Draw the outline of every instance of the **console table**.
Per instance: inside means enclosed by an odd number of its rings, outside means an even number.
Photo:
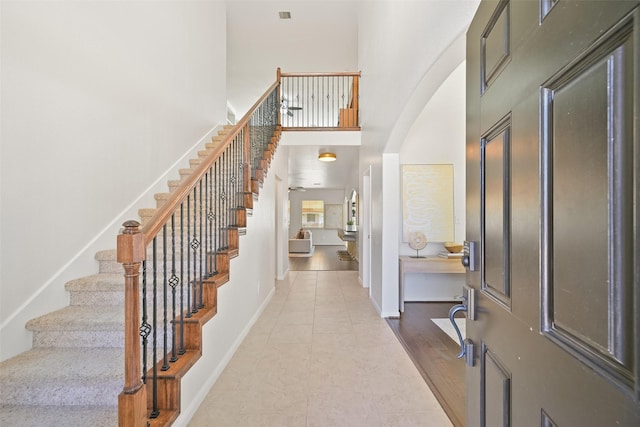
[[[358,256],[356,247],[357,237],[357,232],[353,231],[342,230],[338,230],[338,235],[340,239],[346,242],[347,250],[349,254],[353,259],[357,260]]]
[[[465,273],[466,271],[459,258],[455,259],[447,259],[435,256],[429,257],[418,258],[407,256],[401,256],[399,259],[399,281],[400,303],[400,312],[404,312],[404,277],[405,273]]]

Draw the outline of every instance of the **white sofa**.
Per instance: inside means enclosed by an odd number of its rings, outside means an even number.
[[[312,239],[312,235],[311,231],[307,230],[304,233],[304,238],[300,239],[297,238],[289,239],[289,253],[307,253],[311,252],[311,248],[313,247]]]

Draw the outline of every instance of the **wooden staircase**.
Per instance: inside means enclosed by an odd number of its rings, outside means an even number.
[[[239,255],[240,236],[246,234],[247,218],[252,215],[254,200],[257,200],[281,134],[279,127],[275,127],[275,132],[261,154],[258,167],[253,169],[253,176],[249,165],[245,165],[243,172],[242,207],[235,206],[230,209],[231,225],[225,228],[227,243],[226,247],[206,257],[207,270],[215,263],[215,274],[202,280],[202,307],[184,321],[184,331],[176,331],[176,340],[184,340],[184,352],[175,362],[167,364],[160,361],[146,373],[148,378],[156,377],[155,387],[151,382],[136,385],[137,375],[131,375],[129,382],[125,376],[125,387],[119,398],[119,426],[126,426],[157,426],[169,426],[174,422],[180,413],[181,380],[202,355],[203,340],[202,335],[203,326],[217,314],[217,289],[229,281],[231,260]],[[192,185],[191,173],[202,173],[201,165],[206,161],[219,154],[220,146],[226,139],[226,133],[233,128],[229,127],[224,129],[198,153],[198,158],[190,161],[191,168],[180,170],[181,180],[169,182],[170,192],[156,195],[157,210],[146,209],[139,211],[143,223],[130,222],[124,223],[125,229],[119,238],[127,242],[121,246],[119,241],[118,256],[124,254],[119,261],[123,263],[126,277],[135,275],[135,270],[140,268],[139,262],[142,258],[142,253],[136,254],[136,239],[142,240],[141,234],[147,229],[156,227],[151,221],[157,216],[164,216],[162,208],[174,198],[174,192],[180,192],[185,186]],[[131,279],[129,284],[125,283],[125,287],[138,288],[136,280]],[[143,401],[147,401],[146,414],[142,413],[140,408]],[[136,319],[140,316],[134,311],[124,316]],[[134,354],[129,360],[135,363],[139,356]],[[175,209],[175,202],[164,210]],[[125,355],[131,353],[125,346]],[[154,404],[151,397],[155,392]],[[132,331],[132,335],[137,335],[136,331]],[[204,167],[211,167],[207,162]],[[131,324],[129,328],[138,327]],[[125,359],[125,373],[127,364]]]
[[[129,419],[122,420],[123,408],[118,409],[118,394],[122,392],[125,381],[124,363],[125,327],[125,278],[115,250],[105,250],[95,254],[100,266],[96,274],[70,281],[64,286],[70,296],[70,306],[29,321],[25,327],[33,333],[33,349],[0,363],[0,425],[40,426],[100,426],[133,425]],[[252,214],[253,202],[257,198],[279,138],[279,130],[274,136],[255,179],[251,179],[250,191],[243,192],[244,208],[234,208],[234,225],[228,229],[230,247],[217,253],[217,274],[203,282],[203,308],[185,320],[182,336],[177,332],[177,339],[184,338],[185,353],[165,371],[160,371],[157,393],[160,416],[149,419],[150,426],[167,426],[173,424],[180,412],[181,379],[202,355],[202,327],[217,314],[217,289],[229,281],[230,260],[239,255],[239,236],[246,233],[247,217]],[[205,157],[218,148],[224,137],[233,127],[228,125],[198,153],[199,157],[190,161],[190,168],[180,170],[180,180],[168,181],[168,192],[155,195],[157,207],[139,209],[140,224],[144,225],[193,172]],[[146,396],[151,396],[154,390],[146,390]]]

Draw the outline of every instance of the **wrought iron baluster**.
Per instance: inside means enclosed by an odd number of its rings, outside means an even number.
[[[184,266],[185,262],[184,257],[185,252],[190,252],[184,248],[186,240],[184,235],[185,231],[184,224],[184,201],[180,205],[180,306],[180,342],[178,354],[182,355],[186,353],[184,338],[184,319],[185,315],[184,294],[185,281],[184,280]]]
[[[234,192],[234,196],[236,211],[235,218],[236,216],[236,224],[241,225],[238,224],[238,220],[240,212],[240,202],[239,197],[240,189],[239,185],[240,181],[240,156],[238,152],[238,140],[239,136],[237,134],[233,142],[234,156]]]
[[[203,197],[203,182],[202,178],[199,182],[199,239],[200,243],[198,248],[200,256],[199,257],[199,278],[197,283],[199,287],[198,291],[199,295],[198,309],[202,309],[204,307],[203,298],[203,291],[204,281],[203,279],[205,274],[204,267],[204,260],[203,247],[206,253],[206,245],[202,245],[203,239],[203,230],[205,226],[204,221],[203,209],[205,204],[205,197]],[[206,237],[206,231],[205,234]]]
[[[233,221],[236,226],[238,226],[238,213],[237,190],[237,154],[235,148],[236,148],[237,136],[236,136],[231,143],[231,149],[230,147],[231,155],[232,174],[231,178],[232,182],[232,195],[233,217]]]
[[[163,227],[163,240],[162,249],[163,263],[162,272],[163,278],[162,282],[163,288],[163,361],[162,370],[165,371],[169,369],[169,365],[167,356],[169,351],[168,344],[168,314],[167,310],[168,306],[168,287],[167,264],[167,223]]]
[[[209,201],[209,170],[205,174],[203,181],[204,181],[204,209],[205,215],[202,220],[204,223],[203,228],[202,247],[204,267],[203,278],[208,278],[211,274],[208,257],[209,251],[209,208],[210,210]]]
[[[153,357],[152,376],[152,410],[150,416],[152,418],[156,418],[159,416],[158,401],[158,376],[157,367],[158,363],[157,350],[158,345],[157,328],[158,323],[157,314],[157,237],[154,236],[152,248],[152,263],[153,267],[152,276],[153,289],[152,312],[153,331],[152,348]]]
[[[216,275],[217,273],[217,256],[219,244],[219,201],[218,197],[219,191],[218,187],[219,183],[219,159],[216,159],[214,166],[214,183],[212,193],[212,199],[214,203],[213,213],[214,211],[213,220],[213,226],[215,227],[213,236],[214,236],[213,246],[214,250],[213,258],[214,266],[213,270]]]
[[[244,166],[244,152],[243,148],[244,138],[244,128],[239,131],[237,138],[238,162],[238,189],[239,205],[242,209],[246,208],[244,198],[245,187]],[[245,227],[246,225],[246,216],[244,216],[245,220]]]
[[[176,324],[177,320],[176,303],[176,288],[179,283],[179,280],[176,274],[176,257],[175,234],[175,212],[171,217],[171,261],[172,265],[171,270],[171,277],[168,284],[171,286],[172,300],[172,330],[171,328],[172,334],[171,357],[170,362],[174,362],[177,361]]]
[[[189,245],[185,249],[187,253],[187,273],[186,292],[187,302],[186,300],[185,313],[186,311],[185,317],[188,318],[192,317],[191,310],[191,251]],[[188,243],[189,239],[189,235],[191,228],[191,196],[190,193],[187,197],[187,210],[186,215],[187,219],[186,240]]]
[[[140,335],[142,339],[142,382],[146,384],[148,367],[147,368],[148,346],[148,338],[151,331],[151,326],[148,322],[147,299],[147,261],[143,259],[142,264],[142,319],[140,329]]]
[[[225,240],[224,242],[226,250],[230,249],[229,240],[229,228],[230,223],[229,218],[229,182],[228,153],[226,149],[223,154],[224,174],[224,200],[223,198],[224,206],[224,223],[225,227],[224,236]]]
[[[208,228],[207,247],[207,268],[209,277],[213,276],[216,273],[215,268],[214,241],[215,232],[214,231],[215,208],[213,196],[214,170],[215,163],[209,168],[208,175],[208,184],[206,189],[207,193],[208,206],[207,211],[207,224]]]
[[[193,314],[197,313],[197,286],[198,258],[197,256],[199,244],[197,236],[197,187],[193,189],[193,233],[192,240],[190,245],[193,252],[193,280],[191,283],[192,300],[191,311]]]

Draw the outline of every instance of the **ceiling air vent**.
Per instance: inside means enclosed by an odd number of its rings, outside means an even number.
[[[280,11],[279,14],[279,18],[282,19],[291,19],[291,13],[288,11]]]

